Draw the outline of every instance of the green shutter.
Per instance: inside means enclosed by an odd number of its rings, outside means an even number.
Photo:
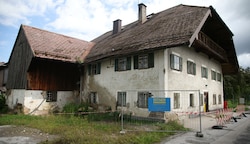
[[[89,64],[88,67],[88,75],[91,75],[91,64]]]
[[[196,63],[194,63],[194,75],[196,75]]]
[[[150,68],[154,67],[154,53],[149,53],[148,56],[148,68]]]
[[[170,68],[173,69],[174,69],[174,55],[172,54],[170,54]]]
[[[114,70],[117,71],[118,71],[118,59],[115,59],[115,65]]]
[[[126,70],[131,70],[131,57],[127,57],[126,68]]]
[[[182,71],[182,58],[180,57],[179,56],[180,60],[180,71]]]
[[[135,55],[134,58],[134,69],[138,69],[138,55]]]
[[[101,62],[97,63],[97,74],[100,74],[101,72],[101,63],[99,63]]]

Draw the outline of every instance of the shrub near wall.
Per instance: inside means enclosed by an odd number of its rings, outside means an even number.
[[[4,94],[0,94],[0,113],[6,113],[8,110],[8,106],[6,104],[6,99]]]

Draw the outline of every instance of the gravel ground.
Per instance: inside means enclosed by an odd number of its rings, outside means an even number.
[[[58,136],[52,135],[47,134],[49,133],[44,133],[37,129],[30,128],[22,126],[17,126],[7,125],[3,125],[5,126],[0,126],[0,144],[36,144],[45,141],[49,141],[58,138]]]

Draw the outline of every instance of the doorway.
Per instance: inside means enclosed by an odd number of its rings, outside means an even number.
[[[208,92],[204,92],[204,98],[205,108],[204,106],[205,112],[209,112],[209,96]]]

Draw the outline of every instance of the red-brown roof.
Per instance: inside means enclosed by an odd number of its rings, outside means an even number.
[[[78,61],[83,62],[85,58],[88,54],[94,43],[74,38],[59,34],[36,28],[29,26],[23,25],[21,26],[25,33],[25,35],[31,48],[33,52],[35,57],[64,61],[69,62],[73,62],[73,63]]]

